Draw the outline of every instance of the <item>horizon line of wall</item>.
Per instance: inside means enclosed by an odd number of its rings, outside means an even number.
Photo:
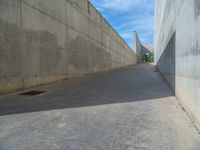
[[[200,0],[191,0],[187,1],[183,0],[156,0],[155,17],[155,33],[154,37],[155,51],[155,59],[159,70],[171,87],[174,93],[181,103],[199,130],[200,128]]]
[[[135,64],[137,61],[135,52],[128,45],[110,25],[90,3],[88,0],[83,0],[79,1],[75,0],[61,0],[57,1],[53,0],[1,0],[0,7],[0,89],[0,93],[5,93],[17,90],[18,89],[24,89],[43,84],[49,83],[60,80],[79,76],[90,73],[109,70]]]

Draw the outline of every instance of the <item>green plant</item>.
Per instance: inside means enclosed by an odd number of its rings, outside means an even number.
[[[148,63],[150,63],[154,61],[154,54],[152,53],[148,54],[143,54],[142,57],[142,61]]]

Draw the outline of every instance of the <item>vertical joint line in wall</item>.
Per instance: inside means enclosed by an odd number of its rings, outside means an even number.
[[[84,16],[87,18],[88,23],[87,30],[88,28],[87,33],[87,42],[90,43],[91,41],[89,34],[90,32],[89,33],[90,27],[90,22],[91,24],[90,20],[91,22],[90,17],[90,12],[91,14],[90,10],[91,2],[90,4],[89,0],[87,0],[87,6],[88,12],[88,16]],[[90,60],[89,62],[90,58],[89,57],[91,57],[89,54],[87,63],[88,68],[87,66],[87,72],[89,72],[90,68],[89,70],[90,66]],[[89,47],[88,50],[90,49]]]
[[[22,40],[23,42],[22,38],[23,34],[21,33],[23,32],[22,29],[22,1],[21,0],[19,1],[20,7],[20,45],[22,53],[22,62],[23,60],[24,53],[23,51],[23,47]],[[22,88],[24,88],[24,77],[23,73],[24,63],[22,63],[21,68],[21,72],[22,72],[21,76],[22,80]]]
[[[20,31],[22,34],[22,13],[21,0],[20,1]]]
[[[88,14],[90,14],[90,4],[89,0],[88,1]]]
[[[67,40],[66,41],[67,45],[66,43],[67,55],[66,70],[66,78],[70,77],[69,76],[69,72],[68,74],[69,70],[68,72],[69,64],[69,42],[68,44],[69,40],[68,42],[69,38],[68,34],[69,36],[69,31],[68,26],[69,28],[68,23],[68,17],[69,19],[68,12],[68,4],[67,6],[68,1],[65,1],[65,8],[66,22],[65,26],[66,32],[66,38]]]

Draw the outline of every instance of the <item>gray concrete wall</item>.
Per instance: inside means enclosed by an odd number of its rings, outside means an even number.
[[[182,104],[198,128],[200,129],[200,0],[156,0],[155,33],[154,39],[155,51],[156,62],[159,69],[162,74],[168,82],[172,88],[175,94]]]
[[[84,75],[84,74],[113,69],[136,63],[136,56],[134,52],[107,22],[87,0],[14,0],[0,0],[0,93],[8,92],[23,88],[28,88],[34,86],[68,78]]]
[[[150,53],[154,53],[154,48],[153,44],[143,44],[142,47],[142,52],[143,54]]]
[[[133,35],[134,37],[134,48],[137,58],[137,62],[141,62],[142,60],[142,45],[138,36],[137,32],[132,33],[135,35]]]
[[[138,35],[137,32],[134,32],[134,48],[137,58],[137,62],[142,62],[142,59],[143,55],[148,53],[150,54],[154,53],[154,48],[153,44],[143,44],[141,43]]]

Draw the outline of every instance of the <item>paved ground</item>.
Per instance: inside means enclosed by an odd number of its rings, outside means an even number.
[[[166,84],[155,71],[153,66],[149,64],[144,64],[91,76],[87,76],[77,80],[71,80],[34,89],[39,90],[46,91],[46,93],[35,96],[23,96],[16,93],[0,97],[0,150],[93,150],[200,150],[200,137],[197,131],[193,126],[187,115],[182,109]]]

